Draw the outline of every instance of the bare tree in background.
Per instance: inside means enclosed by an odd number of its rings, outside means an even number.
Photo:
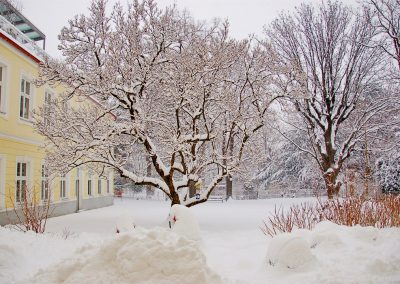
[[[364,6],[366,7],[370,22],[376,30],[380,36],[378,40],[382,40],[380,46],[396,63],[400,73],[400,0],[364,0]]]
[[[190,206],[207,201],[208,197],[219,182],[239,169],[246,148],[252,141],[252,137],[264,124],[263,118],[273,98],[269,96],[267,66],[270,59],[258,45],[249,41],[238,41],[228,38],[228,24],[216,21],[212,26],[196,23],[186,13],[181,13],[174,7],[160,10],[152,0],[136,1],[125,11],[117,4],[108,16],[106,9],[106,1],[99,0],[92,3],[89,16],[76,17],[61,31],[59,47],[66,58],[65,62],[47,59],[41,69],[41,84],[63,84],[72,88],[62,96],[64,101],[70,99],[89,98],[98,102],[97,107],[81,104],[77,107],[65,108],[61,102],[56,102],[46,119],[52,122],[46,124],[41,116],[37,116],[37,130],[47,138],[48,161],[52,169],[67,170],[85,164],[97,164],[113,167],[120,175],[129,179],[134,183],[161,189],[170,199],[172,204],[182,204]],[[152,177],[134,171],[127,167],[130,156],[135,154],[139,148],[151,163]],[[188,191],[190,184],[198,182],[204,172],[214,172],[213,177],[205,187],[199,198],[189,196]]]
[[[277,88],[287,93],[294,92],[303,93],[307,98],[291,100],[300,114],[303,120],[293,123],[301,123],[307,131],[312,146],[305,148],[298,144],[298,148],[312,156],[318,164],[323,177],[329,198],[339,193],[341,185],[338,176],[343,166],[344,161],[350,156],[355,144],[361,140],[365,129],[371,119],[384,111],[387,103],[374,91],[381,72],[383,58],[378,48],[371,48],[375,30],[368,22],[368,17],[361,15],[355,15],[349,8],[338,2],[327,1],[316,6],[302,4],[293,15],[283,14],[273,22],[267,31],[266,47],[272,50],[277,60],[275,67]],[[376,126],[369,125],[366,129],[367,133],[374,130]],[[287,136],[294,144],[294,140]]]
[[[390,120],[392,124],[387,126],[385,130],[380,133],[380,138],[383,138],[380,144],[380,149],[374,153],[377,158],[376,162],[375,175],[383,191],[390,191],[397,188],[394,184],[399,183],[398,164],[398,154],[400,150],[400,104],[399,100],[400,92],[400,0],[364,0],[363,4],[366,12],[369,17],[371,25],[375,28],[377,33],[375,41],[382,51],[390,57],[391,60],[387,66],[389,76],[387,76],[386,85],[387,94],[391,94],[393,101],[393,109],[390,114]]]

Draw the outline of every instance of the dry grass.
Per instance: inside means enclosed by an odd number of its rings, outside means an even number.
[[[293,205],[285,211],[282,207],[276,208],[264,223],[262,230],[265,235],[273,236],[283,232],[291,232],[294,228],[313,229],[317,223],[327,220],[340,225],[352,226],[356,225],[367,226],[373,226],[378,228],[391,227],[400,227],[400,196],[386,195],[365,199],[362,196],[358,197],[350,197],[342,199],[324,200],[318,199],[317,203],[306,202],[298,205]]]

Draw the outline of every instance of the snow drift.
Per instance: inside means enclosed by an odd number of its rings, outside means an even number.
[[[115,239],[109,240],[101,244],[88,245],[82,248],[76,255],[45,270],[41,271],[31,279],[29,283],[222,283],[222,279],[207,266],[205,257],[194,242],[181,237],[170,231],[162,228],[156,228],[151,230],[137,229],[130,233],[117,234]]]
[[[269,244],[267,254],[267,269],[268,273],[266,281],[280,279],[278,283],[400,283],[400,228],[389,228],[379,229],[372,227],[365,227],[357,226],[351,227],[338,225],[328,221],[324,221],[317,224],[313,230],[296,229],[291,232],[278,235],[272,238]]]
[[[182,205],[176,204],[171,207],[169,218],[170,225],[173,231],[177,234],[192,240],[201,240],[199,225],[197,220],[194,216],[189,208]]]
[[[314,257],[311,252],[310,247],[307,241],[300,237],[297,237],[291,234],[282,234],[277,236],[272,239],[268,249],[267,255],[268,263],[272,266],[280,266],[293,269],[312,261]]]

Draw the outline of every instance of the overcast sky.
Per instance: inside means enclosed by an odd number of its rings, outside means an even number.
[[[196,20],[210,20],[216,17],[224,19],[229,19],[231,26],[231,35],[237,38],[243,38],[253,33],[261,36],[264,26],[273,20],[282,10],[291,11],[302,2],[306,0],[158,0],[157,2],[162,7],[176,3],[180,9],[187,9],[193,16]],[[89,5],[92,0],[18,0],[22,5],[22,11],[24,15],[46,35],[46,50],[51,55],[57,57],[61,55],[57,49],[58,41],[57,37],[62,27],[67,25],[67,21],[77,14],[87,14]],[[109,0],[110,5],[116,2],[126,3],[128,0]],[[357,0],[342,0],[347,4],[353,4]],[[318,2],[322,0],[307,0],[313,2]]]

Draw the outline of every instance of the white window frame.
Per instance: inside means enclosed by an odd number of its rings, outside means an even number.
[[[6,155],[4,154],[0,154],[0,210],[5,209],[5,196],[6,192],[5,191],[5,186],[6,168]]]
[[[0,115],[4,116],[7,114],[8,104],[8,78],[9,68],[7,64],[0,60],[0,66],[2,69],[0,80],[0,87],[1,91],[0,102]]]
[[[49,199],[50,197],[50,186],[49,175],[48,170],[44,162],[42,162],[41,167],[41,201],[45,201]]]
[[[18,180],[21,187],[22,185],[22,181],[25,181],[25,185],[27,190],[29,191],[29,190],[32,186],[33,164],[32,159],[27,157],[17,157],[15,167],[15,175],[16,179],[15,188],[15,204],[17,205],[22,201],[24,201],[20,198],[23,197],[23,190],[22,186],[19,190],[21,194],[18,194]],[[21,164],[20,173],[21,175],[22,173],[22,164],[26,164],[26,175],[24,176],[18,175],[18,164]]]
[[[93,175],[89,170],[88,172],[87,188],[87,192],[88,196],[92,196],[93,194],[92,190],[93,188]]]
[[[99,196],[100,195],[102,194],[102,180],[99,176],[97,185],[98,191],[97,190]]]
[[[28,76],[23,75],[20,79],[19,90],[20,88],[20,93],[18,105],[19,105],[19,111],[18,115],[20,120],[25,121],[31,122],[32,118],[32,111],[34,107],[34,85],[32,82],[33,80]],[[30,94],[26,93],[26,88],[27,84],[25,83],[29,83],[29,93]],[[26,109],[26,100],[28,100],[28,109]],[[22,107],[22,111],[21,108],[21,100],[23,100]],[[24,90],[22,90],[22,86],[24,86]],[[24,80],[24,85],[23,83]]]
[[[66,199],[67,197],[68,185],[67,187],[68,183],[67,175],[60,175],[60,199]]]
[[[52,105],[51,104],[55,97],[55,93],[51,90],[50,89],[46,89],[45,92],[44,100],[43,113],[44,125],[50,125],[50,121],[48,118],[48,116],[51,112]]]

